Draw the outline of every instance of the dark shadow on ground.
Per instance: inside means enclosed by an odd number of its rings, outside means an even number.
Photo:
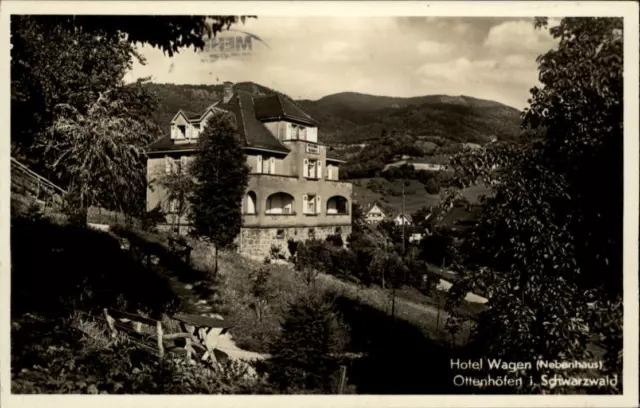
[[[450,369],[450,360],[463,356],[463,351],[458,349],[454,350],[446,345],[437,344],[426,338],[419,329],[404,321],[391,319],[393,318],[372,308],[341,296],[337,301],[337,309],[341,311],[344,319],[351,329],[350,351],[363,353],[367,356],[354,361],[348,369],[348,383],[355,385],[359,394],[436,394],[469,393],[473,392],[453,385],[453,377],[456,373]]]
[[[133,312],[144,311],[155,317],[179,309],[179,299],[172,290],[168,280],[149,269],[128,252],[121,249],[119,240],[107,233],[68,225],[59,225],[45,220],[32,220],[14,217],[11,221],[11,249],[12,283],[11,309],[12,317],[17,317],[26,312],[36,312],[46,314],[65,315],[77,308],[85,311],[99,313],[105,306]]]
[[[146,234],[122,228],[117,228],[112,231],[118,236],[125,239],[129,242],[130,250],[134,257],[156,274],[162,277],[168,281],[174,294],[181,299],[180,311],[187,313],[201,313],[205,311],[196,307],[198,301],[211,301],[216,293],[215,279],[206,272],[195,269],[180,256],[176,255],[170,250],[166,239],[156,235]],[[149,262],[150,256],[157,258],[157,262]]]

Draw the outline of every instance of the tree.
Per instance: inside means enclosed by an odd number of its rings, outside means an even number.
[[[435,178],[430,178],[427,182],[425,186],[425,191],[426,189],[427,193],[432,195],[439,194],[440,190],[440,185],[436,178],[434,177]]]
[[[344,349],[348,341],[348,330],[335,310],[332,301],[316,291],[309,290],[292,303],[288,311],[283,324],[281,333],[270,347],[271,358],[266,362],[266,370],[270,381],[283,392],[327,393],[332,393],[333,375],[337,371],[339,355]]]
[[[242,223],[241,204],[247,188],[249,171],[233,118],[228,113],[221,113],[210,118],[204,126],[204,130],[199,138],[195,159],[192,165],[192,173],[196,180],[193,194],[189,195],[190,207],[189,215],[193,228],[193,233],[214,245],[215,253],[215,261],[214,274],[218,272],[218,250],[230,246],[240,231]]]
[[[188,163],[180,161],[176,170],[169,173],[159,175],[158,178],[150,181],[150,185],[157,184],[163,188],[166,192],[166,199],[168,203],[175,203],[176,222],[178,225],[188,210],[189,198],[193,191],[194,187],[194,179]]]
[[[365,213],[363,209],[360,205],[356,203],[352,203],[352,232],[359,232],[366,228],[366,224]]]
[[[414,212],[412,216],[413,221],[415,225],[422,228],[426,228],[427,226],[427,221],[428,223],[427,217],[432,214],[432,211],[430,207],[424,206]]]
[[[589,354],[586,348],[592,334],[600,334],[607,349],[606,368],[614,373],[621,374],[622,258],[622,71],[622,18],[565,18],[549,31],[559,42],[558,47],[538,57],[541,86],[531,89],[530,107],[524,112],[524,126],[535,131],[521,144],[495,142],[484,150],[458,155],[452,160],[457,172],[455,182],[463,186],[479,181],[494,188],[495,196],[489,199],[476,225],[472,227],[459,253],[456,267],[462,278],[450,291],[449,309],[456,324],[454,307],[468,290],[481,289],[488,295],[490,308],[481,314],[471,342],[483,356],[494,355],[514,362],[532,358],[553,359],[585,359]],[[546,19],[537,19],[536,26],[546,28]]]
[[[55,120],[54,113],[57,105],[66,104],[84,114],[100,94],[122,85],[122,79],[134,60],[145,63],[133,45],[148,44],[161,49],[170,56],[184,47],[204,48],[205,39],[239,22],[245,22],[245,17],[227,16],[142,16],[14,15],[11,19],[11,134],[13,155],[25,160],[38,171],[48,171],[40,159],[41,151],[33,148],[33,140],[45,134]],[[147,106],[146,112],[152,112],[154,106]]]
[[[44,155],[52,171],[56,172],[59,178],[68,180],[70,194],[78,199],[79,209],[86,209],[89,205],[102,204],[131,215],[139,191],[144,190],[146,181],[144,169],[145,163],[144,147],[149,143],[154,127],[149,123],[136,118],[135,106],[131,106],[122,95],[124,90],[114,89],[100,94],[97,100],[92,102],[85,114],[70,104],[61,104],[56,106],[55,121],[45,136],[38,140],[43,149]]]

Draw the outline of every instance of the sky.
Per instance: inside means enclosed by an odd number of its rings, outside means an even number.
[[[405,97],[434,94],[465,95],[497,101],[519,109],[526,107],[530,88],[538,84],[536,57],[557,45],[546,30],[534,30],[532,18],[438,17],[266,17],[262,16],[231,28],[253,34],[263,41],[253,39],[251,53],[211,61],[208,53],[185,48],[171,58],[156,49],[146,46],[138,48],[146,60],[146,65],[135,62],[125,81],[151,76],[153,82],[183,84],[217,84],[227,81],[235,82],[250,81],[275,89],[297,99],[317,99],[330,94],[350,91],[370,94]],[[222,33],[221,37],[245,35],[236,31]]]

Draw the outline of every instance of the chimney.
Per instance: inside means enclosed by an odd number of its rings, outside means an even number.
[[[233,83],[228,81],[227,81],[222,85],[224,85],[223,98],[223,103],[228,103],[231,99],[233,95]]]

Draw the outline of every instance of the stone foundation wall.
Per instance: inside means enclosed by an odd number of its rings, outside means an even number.
[[[345,243],[351,232],[351,226],[342,226],[304,227],[274,228],[242,228],[241,232],[236,240],[239,250],[243,255],[255,258],[263,259],[270,255],[271,247],[275,245],[280,248],[280,253],[287,257],[291,256],[288,249],[288,240],[304,241],[313,238],[325,240],[327,236],[339,233]]]

